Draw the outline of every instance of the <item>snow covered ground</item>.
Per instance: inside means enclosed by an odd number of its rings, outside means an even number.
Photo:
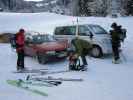
[[[82,17],[84,18],[79,18],[79,22],[82,23],[88,23],[99,24],[105,28],[105,29],[109,30],[111,23],[115,21],[117,22],[127,29],[128,32],[126,41],[123,45],[123,53],[126,59],[126,60],[122,58],[122,63],[120,64],[112,64],[112,60],[111,56],[106,57],[103,59],[87,58],[88,64],[88,71],[86,72],[69,72],[50,75],[55,77],[76,78],[82,78],[85,80],[82,82],[63,82],[60,86],[54,87],[48,87],[38,88],[42,91],[46,92],[50,96],[46,97],[45,97],[11,86],[6,83],[7,78],[8,79],[14,79],[23,78],[23,79],[28,75],[26,74],[16,74],[12,73],[16,68],[16,56],[15,52],[12,51],[9,44],[0,44],[0,100],[19,100],[17,99],[26,100],[62,100],[132,100],[133,98],[133,45],[132,47],[133,39],[132,41],[133,36],[132,31],[133,21],[133,17],[129,17],[114,19],[110,18],[86,17]],[[64,16],[53,14],[45,13],[39,14],[23,14],[17,13],[19,14],[9,13],[0,13],[0,30],[1,32],[8,31],[16,31],[21,27],[22,27],[28,30],[33,30],[37,31],[42,32],[52,33],[52,29],[57,25],[68,24],[73,24],[72,20],[76,21],[75,17],[68,16]],[[43,65],[38,64],[38,62],[31,58],[27,57],[25,59],[25,63],[26,67],[31,68],[38,68],[36,69],[43,68],[47,68],[51,71],[56,70],[63,70],[67,69],[68,61],[66,60],[50,63]],[[36,88],[38,87],[33,87]]]

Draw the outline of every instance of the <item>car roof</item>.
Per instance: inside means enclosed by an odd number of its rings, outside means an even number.
[[[80,24],[77,26],[84,26],[82,25],[89,26],[100,26],[96,24]],[[76,26],[78,25],[67,25],[63,26],[58,26],[55,28],[67,27]]]

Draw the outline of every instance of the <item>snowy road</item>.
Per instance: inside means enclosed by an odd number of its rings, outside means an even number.
[[[102,59],[87,58],[88,64],[88,71],[86,72],[71,72],[56,74],[51,75],[55,77],[78,78],[82,78],[85,80],[82,82],[64,82],[60,86],[54,87],[45,87],[37,88],[40,90],[45,92],[49,95],[48,97],[44,97],[9,85],[6,82],[7,79],[16,79],[23,78],[23,79],[28,75],[26,74],[18,74],[12,73],[16,68],[16,56],[15,52],[12,51],[9,44],[0,44],[0,100],[19,100],[17,99],[26,100],[132,100],[133,98],[133,45],[132,47],[133,41],[132,27],[133,25],[133,17],[129,17],[114,19],[110,18],[94,17],[83,17],[79,19],[79,22],[85,22],[89,24],[98,24],[102,26],[106,29],[109,30],[111,23],[115,21],[122,25],[123,27],[127,29],[127,37],[125,42],[123,45],[123,53],[126,59],[126,61],[125,62],[122,56],[122,63],[120,64],[112,64],[112,58],[110,57],[106,57]],[[75,21],[75,17],[69,16],[63,16],[55,14],[45,13],[22,14],[18,13],[0,13],[0,32],[11,31],[17,31],[20,27],[24,27],[25,29],[30,30],[34,29],[36,31],[51,33],[53,28],[57,25],[61,25],[63,24],[68,25],[74,21]],[[59,61],[57,62],[49,63],[45,65],[41,65],[34,59],[27,57],[25,59],[25,63],[26,67],[31,68],[38,68],[36,69],[43,68],[47,68],[51,71],[56,70],[65,70],[67,69],[68,61],[66,60]],[[36,88],[38,87],[33,87]]]
[[[9,44],[0,44],[0,81],[0,100],[18,100],[21,96],[21,99],[26,100],[54,100],[82,100],[90,100],[88,99],[95,100],[129,100],[133,99],[133,77],[132,79],[133,73],[133,66],[132,68],[133,62],[132,63],[133,58],[133,54],[128,57],[127,59],[128,61],[121,64],[117,64],[115,65],[111,63],[111,57],[107,57],[104,59],[100,59],[88,58],[88,63],[89,63],[87,72],[69,72],[62,74],[55,74],[52,76],[57,77],[64,77],[71,78],[69,77],[76,78],[82,78],[85,80],[82,82],[76,82],[78,83],[70,82],[63,82],[63,84],[57,87],[49,87],[41,88],[39,89],[46,92],[50,95],[47,97],[43,97],[39,95],[34,94],[11,86],[6,83],[7,78],[8,79],[13,79],[24,78],[27,76],[24,74],[15,74],[11,72],[15,70],[16,62],[16,53],[12,52]],[[25,61],[26,61],[25,65],[34,68],[47,68],[50,70],[63,70],[67,69],[67,60],[63,61],[55,62],[51,64],[43,65],[39,65],[34,59],[26,57]],[[128,50],[130,52],[131,52],[129,48]],[[132,55],[132,60],[131,58]]]

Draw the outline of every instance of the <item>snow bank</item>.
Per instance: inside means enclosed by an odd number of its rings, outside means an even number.
[[[55,27],[57,26],[64,25],[68,25],[77,24],[77,18],[77,17],[69,16],[60,15],[52,13],[44,12],[46,13],[0,13],[0,32],[14,31],[15,32],[22,28],[26,29],[28,31],[39,31],[37,32],[52,34]],[[133,26],[133,17],[129,17],[113,18],[105,17],[107,18],[101,17],[78,17],[78,18],[79,22],[78,23],[81,24],[85,23],[86,24],[98,24],[102,26],[107,30],[111,29],[110,28],[111,23],[116,22],[117,22],[123,26],[128,30],[128,32],[132,33],[131,27]]]
[[[71,82],[63,82],[63,84],[57,87],[47,88],[48,87],[40,88],[39,89],[48,93],[50,95],[47,97],[43,97],[11,86],[6,83],[7,78],[8,79],[14,79],[23,78],[23,79],[28,75],[26,74],[13,74],[12,71],[16,70],[16,56],[15,52],[12,51],[9,44],[0,44],[0,100],[17,100],[21,98],[21,99],[26,100],[62,100],[132,100],[133,98],[133,62],[133,46],[131,45],[133,42],[132,38],[133,38],[132,30],[133,22],[133,17],[117,18],[117,19],[97,17],[78,17],[79,19],[79,23],[99,24],[100,25],[104,27],[105,29],[109,30],[112,22],[117,22],[127,29],[128,33],[127,38],[124,44],[123,45],[123,53],[126,58],[126,62],[121,55],[123,63],[119,64],[112,64],[112,59],[111,57],[107,57],[103,59],[87,58],[88,64],[88,71],[86,72],[70,72],[61,74],[55,74],[51,76],[56,77],[62,77],[83,78],[84,82],[77,83]],[[60,25],[64,25],[75,24],[76,22],[76,17],[69,16],[65,16],[49,13],[36,13],[30,14],[22,13],[24,14],[18,13],[0,13],[0,30],[1,32],[8,31],[17,31],[18,29],[23,27],[27,30],[33,30],[41,32],[52,33],[53,28],[56,26]],[[67,60],[51,63],[45,65],[41,65],[34,59],[27,57],[26,56],[25,63],[26,67],[31,68],[47,68],[50,70],[66,70],[67,68],[68,62]]]

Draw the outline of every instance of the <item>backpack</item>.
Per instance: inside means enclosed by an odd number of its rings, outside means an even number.
[[[15,49],[17,48],[16,38],[16,34],[13,34],[10,39],[11,47]]]
[[[79,58],[76,58],[71,61],[69,61],[73,63],[69,63],[69,70],[73,70],[77,71],[81,70],[83,63],[82,65],[81,57],[77,57]],[[70,60],[70,59],[69,58],[69,60]]]
[[[126,37],[127,30],[125,29],[121,29],[120,38],[120,39],[123,43]]]
[[[74,63],[73,64],[69,64],[69,70],[73,70],[78,71],[81,69],[80,62],[80,60],[79,59],[75,59]]]

